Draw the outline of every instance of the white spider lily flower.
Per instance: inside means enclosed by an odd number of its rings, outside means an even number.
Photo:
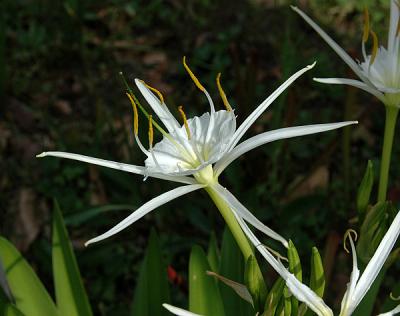
[[[168,131],[164,131],[147,113],[149,120],[149,150],[145,149],[138,137],[138,122],[137,105],[132,95],[128,94],[134,110],[134,134],[140,148],[147,157],[143,166],[132,165],[64,152],[44,152],[37,157],[53,156],[81,161],[137,174],[186,184],[158,196],[146,203],[118,224],[103,234],[90,240],[86,244],[96,242],[109,237],[119,232],[156,208],[176,198],[199,189],[203,188],[207,191],[222,213],[221,206],[228,210],[223,215],[229,226],[228,216],[232,218],[231,209],[239,216],[267,235],[279,241],[287,248],[287,241],[262,223],[229,192],[218,184],[218,177],[225,168],[234,160],[245,153],[259,146],[273,141],[337,129],[357,122],[345,122],[284,128],[259,134],[239,143],[243,136],[253,123],[284,90],[305,72],[311,69],[314,65],[307,66],[294,74],[281,85],[249,115],[241,125],[236,129],[236,118],[228,102],[217,77],[217,83],[219,91],[227,110],[215,111],[213,102],[209,94],[194,75],[186,64],[184,58],[184,65],[186,69],[198,88],[206,95],[210,105],[210,111],[199,117],[187,119],[183,109],[179,108],[183,121],[183,125],[179,124],[167,107],[160,92],[136,78],[135,83],[150,106]],[[163,139],[153,146],[153,125],[163,134]],[[252,250],[247,244],[247,252]]]
[[[165,304],[162,304],[164,308],[165,308],[173,314],[179,316],[203,316],[183,309],[181,308],[176,307],[169,304],[163,303]]]
[[[340,316],[350,316],[366,294],[378,275],[396,242],[400,233],[400,211],[399,211],[370,261],[361,276],[357,263],[357,257],[353,240],[350,231],[347,235],[350,241],[353,263],[353,269],[350,277],[350,281],[347,286],[347,290],[344,295],[341,306]],[[299,281],[293,274],[289,272],[285,266],[271,254],[267,248],[263,246],[247,225],[241,218],[237,217],[238,222],[249,239],[268,262],[285,281],[292,294],[300,301],[304,302],[310,309],[320,316],[330,316],[334,313],[317,294],[307,286]],[[392,315],[400,311],[400,307],[398,307],[384,315]]]
[[[324,31],[308,16],[302,11],[296,7],[292,6],[292,9],[300,15],[327,43],[343,60],[355,73],[361,80],[357,80],[342,78],[315,78],[314,80],[322,83],[350,85],[364,90],[372,94],[382,101],[385,105],[400,108],[400,31],[399,12],[400,8],[399,3],[395,0],[390,0],[390,24],[389,28],[387,48],[378,46],[378,40],[376,34],[370,30],[368,11],[365,11],[365,24],[362,42],[362,49],[363,61],[359,62],[354,60]],[[373,49],[371,54],[367,55],[365,49],[365,44],[371,34],[373,41]]]

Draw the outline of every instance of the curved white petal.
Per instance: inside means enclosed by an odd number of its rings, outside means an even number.
[[[326,124],[320,124],[301,126],[284,128],[276,130],[265,132],[257,135],[248,139],[241,143],[228,153],[219,161],[215,165],[214,172],[216,176],[220,175],[223,170],[232,162],[240,156],[249,151],[257,147],[270,142],[278,140],[318,133],[336,129],[353,124],[357,124],[357,121],[349,121],[345,122]]]
[[[319,316],[331,316],[333,315],[332,311],[317,294],[308,287],[300,282],[296,277],[287,270],[283,264],[279,261],[264,247],[253,233],[242,219],[237,215],[235,215],[242,229],[248,238],[267,261],[281,277],[285,280],[286,284],[290,291],[298,300],[303,302],[312,310]]]
[[[398,212],[396,216],[388,230],[383,238],[374,254],[361,276],[356,286],[354,293],[354,299],[356,306],[359,304],[369,289],[379,273],[388,257],[398,238],[400,233],[400,212]]]
[[[400,313],[400,305],[397,306],[397,307],[390,311],[383,313],[382,313],[376,316],[392,316],[398,313]]]
[[[164,303],[163,306],[165,308],[169,311],[175,315],[180,316],[201,316],[201,315],[193,313],[188,311],[171,305]]]
[[[188,177],[180,176],[174,176],[166,175],[158,173],[150,173],[146,172],[146,168],[142,166],[139,166],[128,164],[112,161],[101,159],[83,155],[73,153],[53,151],[48,152],[44,152],[36,156],[36,157],[40,158],[50,156],[80,161],[101,166],[132,173],[170,181],[187,184],[193,184],[198,183],[193,179]]]
[[[347,316],[352,314],[358,304],[354,300],[354,294],[358,279],[359,279],[360,271],[358,268],[357,260],[357,256],[355,248],[354,243],[351,236],[349,236],[350,246],[351,244],[351,250],[353,265],[349,283],[347,285],[347,289],[342,300],[341,305],[341,311],[340,316]]]
[[[303,74],[314,67],[315,63],[311,64],[313,65],[309,65],[295,73],[275,90],[272,94],[259,105],[245,120],[239,127],[236,131],[232,139],[229,148],[230,151],[237,144],[245,133],[254,122],[268,107],[273,101],[277,98],[298,78]]]
[[[384,95],[378,90],[375,87],[368,85],[361,81],[352,79],[340,78],[313,78],[316,82],[328,84],[341,84],[353,86],[357,88],[361,89],[375,96],[380,100],[383,101],[384,99]]]
[[[121,231],[133,223],[153,210],[158,207],[168,202],[181,196],[199,189],[204,187],[204,185],[198,184],[194,184],[192,185],[182,186],[169,191],[158,196],[154,198],[140,207],[130,215],[123,220],[112,228],[106,232],[90,240],[85,243],[86,246],[92,243],[100,241],[110,237]]]
[[[212,187],[223,199],[235,213],[246,221],[269,237],[274,239],[280,242],[287,248],[288,244],[287,240],[277,233],[265,225],[260,221],[242,204],[236,198],[233,194],[219,184],[212,185]]]
[[[163,123],[170,133],[177,129],[181,127],[179,123],[171,113],[165,103],[161,103],[161,102],[145,85],[140,79],[135,79],[135,82],[140,91],[153,110]]]
[[[397,38],[396,40],[397,29],[399,21],[400,16],[399,15],[399,7],[397,3],[396,5],[396,0],[391,0],[390,13],[390,23],[388,37],[388,51],[393,52],[395,48],[396,44],[395,42],[399,40],[398,35]]]
[[[364,82],[369,83],[369,79],[363,74],[359,66],[339,45],[324,31],[309,17],[302,11],[298,8],[294,6],[290,7],[301,16],[328,44],[343,60]]]

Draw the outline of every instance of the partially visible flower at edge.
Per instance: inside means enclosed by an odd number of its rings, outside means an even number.
[[[378,45],[378,39],[376,35],[370,28],[369,16],[368,11],[365,11],[365,23],[362,41],[362,48],[363,62],[357,62],[308,16],[303,11],[292,5],[292,9],[300,15],[327,43],[343,60],[355,73],[362,81],[345,78],[313,78],[318,82],[332,84],[341,84],[350,85],[366,91],[372,94],[382,101],[387,106],[400,108],[400,18],[399,14],[400,6],[395,0],[391,0],[390,19],[387,48]],[[365,45],[371,35],[373,42],[372,54],[367,55]]]
[[[350,243],[353,263],[353,267],[347,289],[342,300],[340,316],[350,316],[364,297],[375,280],[382,268],[397,240],[400,233],[400,210],[393,221],[374,254],[361,275],[357,263],[357,255],[355,249],[354,242],[351,235],[352,230],[346,233]],[[248,238],[267,261],[274,269],[285,281],[292,294],[300,301],[304,302],[310,309],[320,316],[330,316],[334,313],[317,294],[307,286],[299,281],[293,274],[289,272],[283,264],[273,256],[267,248],[263,246],[254,234],[243,220],[237,217],[239,223]],[[390,316],[400,312],[400,305],[393,310],[377,316]]]
[[[88,241],[86,245],[105,239],[119,232],[156,208],[170,201],[188,193],[204,188],[217,206],[231,230],[234,235],[242,234],[241,241],[235,236],[242,250],[246,257],[252,252],[232,213],[243,219],[268,236],[280,242],[287,248],[287,240],[275,232],[261,222],[227,190],[218,183],[218,178],[222,171],[241,155],[261,145],[277,140],[327,131],[358,123],[354,121],[283,128],[258,134],[238,144],[245,133],[254,122],[283,91],[301,75],[312,68],[315,63],[300,70],[293,75],[281,85],[249,115],[241,125],[236,129],[236,118],[217,77],[217,85],[225,106],[226,110],[215,111],[213,102],[207,91],[201,84],[187,65],[184,58],[183,63],[187,71],[196,85],[206,96],[210,105],[210,111],[199,117],[188,119],[180,106],[179,111],[182,115],[183,125],[179,124],[167,107],[161,93],[140,80],[136,79],[135,83],[152,109],[164,125],[167,131],[163,130],[153,119],[151,115],[146,114],[149,120],[149,150],[145,149],[138,136],[138,105],[133,95],[128,93],[134,112],[134,132],[137,143],[146,156],[145,166],[139,166],[110,161],[67,152],[44,152],[36,157],[52,156],[81,161],[141,175],[187,184],[162,194],[154,198],[140,207],[125,219],[106,232]],[[163,139],[153,146],[153,129],[154,125],[163,135]]]

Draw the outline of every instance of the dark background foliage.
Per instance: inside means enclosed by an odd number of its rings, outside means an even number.
[[[216,74],[222,71],[222,83],[240,122],[289,75],[316,60],[317,66],[291,86],[254,125],[248,135],[280,127],[358,119],[360,124],[349,129],[269,144],[247,154],[229,168],[220,180],[264,222],[294,241],[306,263],[313,245],[321,249],[331,284],[328,289],[328,301],[337,305],[349,276],[350,259],[341,249],[343,232],[349,227],[355,227],[355,193],[369,158],[378,168],[383,129],[384,109],[372,96],[360,91],[344,87],[322,85],[312,81],[312,77],[354,76],[339,58],[289,7],[289,1],[257,0],[250,1],[110,0],[59,0],[6,0],[1,3],[0,54],[0,92],[2,101],[0,111],[0,233],[12,240],[24,253],[51,290],[52,284],[49,234],[52,198],[56,198],[63,210],[89,296],[96,315],[126,315],[132,300],[138,269],[151,227],[160,233],[167,261],[185,277],[189,250],[194,243],[206,245],[212,231],[221,236],[224,225],[218,211],[204,193],[196,192],[165,205],[113,238],[87,248],[82,245],[88,239],[108,229],[144,202],[174,186],[168,183],[80,163],[53,158],[35,159],[35,155],[46,150],[61,150],[129,163],[142,164],[144,158],[132,138],[132,112],[118,73],[122,70],[131,83],[138,76],[163,92],[170,110],[176,115],[178,105],[184,105],[188,116],[199,115],[208,109],[206,99],[195,87],[181,65],[182,56],[186,55],[192,68],[210,92],[219,108],[223,107],[215,85]],[[362,25],[362,9],[366,4],[372,13],[373,25],[383,43],[388,22],[388,1],[332,1],[303,1],[298,3],[354,56],[360,56]],[[398,158],[400,146],[395,140],[389,197],[397,203],[400,195]],[[395,280],[388,277],[383,293],[387,296]],[[147,125],[142,119],[141,134],[146,144]],[[182,297],[181,288],[175,288],[173,297]]]

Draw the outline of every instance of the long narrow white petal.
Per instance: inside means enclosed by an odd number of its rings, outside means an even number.
[[[399,8],[397,3],[396,5],[396,0],[391,0],[390,13],[390,23],[388,37],[388,51],[393,53],[394,51],[397,31],[400,16],[399,15]]]
[[[85,243],[86,246],[92,243],[100,241],[110,237],[121,231],[133,223],[153,210],[158,207],[168,202],[181,196],[199,189],[204,187],[204,185],[198,184],[182,186],[169,191],[158,196],[154,198],[140,207],[130,215],[123,220],[112,228],[106,232],[90,240]]]
[[[193,184],[198,183],[193,179],[188,177],[180,176],[173,176],[156,173],[152,173],[148,174],[145,167],[128,164],[112,161],[101,159],[83,155],[73,153],[53,151],[48,152],[44,152],[36,156],[36,157],[40,158],[50,156],[80,161],[101,166],[132,173],[140,175],[148,176],[160,179],[181,183],[188,184]]]
[[[342,78],[314,78],[314,81],[321,83],[330,84],[341,84],[353,86],[357,88],[361,89],[377,97],[379,100],[384,101],[384,95],[378,90],[374,87],[368,85],[361,81],[352,79]]]
[[[196,314],[180,308],[164,303],[163,306],[165,308],[169,311],[175,315],[180,316],[201,316],[203,315]]]
[[[230,207],[235,212],[242,218],[256,228],[262,232],[266,235],[280,242],[287,248],[288,244],[287,240],[277,233],[265,225],[260,221],[242,204],[236,198],[233,194],[219,184],[217,184],[212,186],[213,189],[219,193],[219,194]]]
[[[370,83],[369,79],[362,73],[361,69],[357,63],[353,59],[324,31],[309,17],[302,11],[294,6],[290,7],[301,16],[328,44],[343,60],[365,83]]]
[[[398,313],[400,313],[400,305],[397,306],[397,307],[390,311],[383,313],[382,313],[376,316],[392,316]]]
[[[161,103],[161,102],[145,85],[140,79],[135,79],[135,82],[140,91],[153,110],[163,123],[170,133],[176,130],[180,129],[180,125],[173,115],[171,113],[165,103]]]
[[[228,150],[231,150],[239,142],[241,138],[258,117],[264,112],[273,101],[277,98],[298,78],[303,74],[314,67],[315,63],[305,67],[294,74],[282,84],[266,99],[251,113],[239,127],[236,131],[232,138],[231,143]]]
[[[388,230],[379,245],[375,253],[369,262],[367,266],[361,276],[358,282],[354,292],[353,299],[357,306],[361,301],[367,292],[379,273],[396,242],[399,236],[400,232],[400,212],[398,212],[396,216]]]
[[[248,139],[241,143],[237,146],[230,152],[224,156],[221,160],[216,163],[214,168],[214,172],[216,176],[220,175],[223,170],[232,162],[240,156],[249,151],[257,147],[270,142],[278,140],[318,133],[336,129],[353,124],[357,124],[357,121],[349,121],[347,122],[334,123],[326,124],[320,124],[301,126],[284,128],[266,132],[257,135]]]
[[[253,244],[266,260],[285,281],[290,291],[298,300],[303,302],[313,311],[320,316],[331,316],[333,315],[332,311],[317,294],[308,287],[300,282],[296,277],[287,270],[283,264],[279,261],[264,247],[253,233],[242,219],[237,215],[236,216],[239,224],[246,235]]]

